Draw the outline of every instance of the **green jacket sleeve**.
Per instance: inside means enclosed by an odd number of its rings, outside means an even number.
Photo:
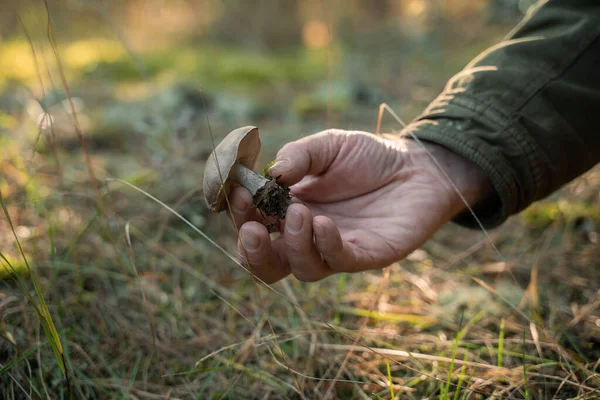
[[[535,201],[544,197],[600,162],[600,0],[549,0],[526,17],[504,41],[482,53],[449,81],[444,90],[415,121],[406,128],[405,133],[413,133],[419,138],[445,146],[478,164],[491,180],[498,196],[476,206],[477,215],[486,227],[494,227]],[[466,226],[476,226],[474,219],[465,214],[457,217],[456,222]]]

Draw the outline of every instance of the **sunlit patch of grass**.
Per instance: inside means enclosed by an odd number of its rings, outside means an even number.
[[[436,319],[429,316],[384,312],[372,311],[367,309],[343,307],[339,307],[338,312],[363,317],[367,317],[375,321],[384,321],[398,323],[404,323],[409,324],[417,328],[423,328],[434,325],[437,321]]]
[[[31,52],[30,45],[24,40],[14,40],[3,42],[0,46],[0,65],[2,65],[2,74],[0,74],[0,89],[9,80],[17,81],[26,84],[34,83],[37,78],[37,73]]]
[[[185,70],[191,71],[191,76],[196,75],[204,85],[210,88],[215,88],[219,85],[236,86],[243,88],[254,88],[267,84],[274,84],[278,82],[286,82],[290,84],[298,84],[319,81],[327,78],[328,59],[323,51],[316,51],[298,50],[285,54],[267,56],[245,50],[223,47],[208,46],[187,49],[175,58],[175,65]],[[195,68],[190,67],[195,58]]]
[[[38,75],[38,71],[42,71],[47,67],[51,71],[55,69],[55,64],[45,65],[46,60],[52,60],[52,51],[48,46],[36,48],[37,58],[39,64],[36,69],[35,59],[32,54],[30,45],[25,39],[16,39],[0,43],[0,63],[3,69],[0,79],[0,90],[8,81],[15,81],[31,87],[37,87],[40,80],[48,87],[52,87],[52,83],[46,74]],[[60,49],[62,55],[65,72],[70,79],[74,79],[80,76],[83,71],[88,70],[101,63],[114,63],[123,58],[125,53],[123,47],[119,42],[100,38],[91,38],[89,39],[75,40],[69,43],[63,44]]]
[[[65,45],[61,52],[65,65],[71,68],[77,69],[88,68],[93,65],[102,62],[110,63],[115,62],[125,56],[125,50],[120,42],[99,38],[90,38],[92,39],[77,40]]]
[[[0,280],[8,278],[14,274],[25,276],[28,274],[27,266],[22,260],[21,258],[11,255],[7,252],[8,253],[3,253],[7,260],[0,260]],[[3,244],[6,245],[6,242]]]
[[[555,201],[544,201],[533,204],[523,211],[520,217],[524,225],[531,228],[542,229],[547,227],[560,218],[568,224],[579,218],[588,218],[600,222],[600,210],[593,204],[577,201],[557,200]]]
[[[119,57],[89,59],[80,66],[85,78],[99,79],[122,83],[142,81],[149,78],[163,86],[183,80],[192,80],[211,90],[222,90],[223,86],[242,89],[254,89],[280,82],[287,82],[291,84],[300,84],[322,80],[327,77],[328,58],[322,50],[297,50],[286,54],[265,56],[259,53],[232,47],[201,44],[193,47],[187,46],[158,49],[137,55],[142,62],[142,68],[128,55],[118,52]]]
[[[117,83],[132,82],[139,82],[150,79],[167,84],[185,79],[197,81],[205,88],[217,90],[225,85],[242,89],[255,89],[265,85],[272,85],[278,82],[287,82],[291,84],[309,83],[326,79],[328,67],[332,57],[341,52],[338,48],[314,50],[300,49],[284,54],[267,56],[252,51],[224,46],[209,45],[185,46],[162,48],[138,54],[133,59],[120,42],[102,38],[87,38],[61,44],[59,48],[65,75],[72,84],[91,79]],[[46,60],[52,60],[52,52],[48,46],[35,48],[38,62],[37,68],[28,41],[21,39],[0,43],[0,63],[3,67],[3,72],[0,76],[0,89],[10,81],[17,82],[30,87],[38,87],[40,80],[46,88],[54,86],[46,73],[38,75],[38,71],[47,68],[52,74],[56,67],[53,63],[46,65]]]

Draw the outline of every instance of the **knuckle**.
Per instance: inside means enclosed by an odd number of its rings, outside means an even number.
[[[278,158],[284,155],[292,153],[291,154],[295,153],[294,152],[294,147],[297,146],[296,142],[288,142],[278,151],[277,156]]]
[[[288,254],[295,255],[299,255],[307,252],[307,247],[300,238],[293,238],[296,240],[288,240],[286,243],[287,250]],[[288,239],[290,239],[289,236]]]

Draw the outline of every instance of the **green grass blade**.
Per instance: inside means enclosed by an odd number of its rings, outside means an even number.
[[[456,386],[455,393],[453,397],[453,400],[458,400],[459,394],[460,396],[460,391],[462,384],[465,380],[466,375],[465,374],[466,366],[467,365],[463,364],[460,370],[459,374],[459,378]],[[465,353],[463,360],[463,361],[467,361],[468,357],[468,353]]]
[[[525,331],[523,331],[523,353],[522,362],[523,370],[524,390],[524,396],[525,400],[529,400],[529,396],[528,385],[526,369],[525,359],[524,355],[525,351]]]
[[[504,338],[505,332],[504,334],[505,322],[503,318],[502,317],[500,324],[499,340],[498,344],[497,365],[497,366],[501,368],[502,367],[503,359]]]
[[[396,397],[394,391],[392,378],[391,374],[391,370],[390,366],[389,361],[386,360],[387,373],[388,377],[388,382],[389,380],[391,399],[394,400]]]
[[[26,359],[32,354],[38,350],[39,348],[43,346],[43,343],[32,348],[27,350],[22,354],[15,359],[14,359],[10,361],[1,368],[0,369],[0,376],[1,376],[9,371],[15,366],[22,361]]]
[[[451,360],[450,366],[449,367],[447,381],[445,386],[441,394],[440,398],[445,399],[449,399],[448,395],[450,388],[454,367],[457,350],[459,342],[466,333],[466,327],[461,329],[464,316],[464,311],[463,311],[460,318],[459,325],[459,330],[455,338]]]
[[[214,369],[210,371],[208,376],[206,380],[200,390],[198,394],[198,399],[203,399],[204,397],[203,398],[204,393],[208,387],[212,382],[214,378],[214,374],[217,367],[218,368],[222,364],[220,360],[216,363],[215,369]]]
[[[85,234],[93,224],[100,213],[97,209],[96,212],[85,227],[81,230],[69,247],[66,253],[63,257],[63,263],[68,261],[69,258],[72,253],[77,245],[78,245],[80,241]]]
[[[55,253],[56,247],[55,242],[54,227],[51,219],[48,219],[48,234],[50,245],[50,260],[54,260],[55,258]]]

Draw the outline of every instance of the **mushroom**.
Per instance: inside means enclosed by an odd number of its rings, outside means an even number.
[[[264,177],[252,171],[260,150],[261,145],[257,127],[247,126],[231,131],[213,151],[207,160],[204,171],[203,191],[207,205],[214,212],[221,212],[227,208],[227,198],[233,186],[237,184],[243,186],[252,194],[255,206],[268,216],[276,216],[283,219],[291,200],[289,193],[289,188],[277,184],[276,180]]]

